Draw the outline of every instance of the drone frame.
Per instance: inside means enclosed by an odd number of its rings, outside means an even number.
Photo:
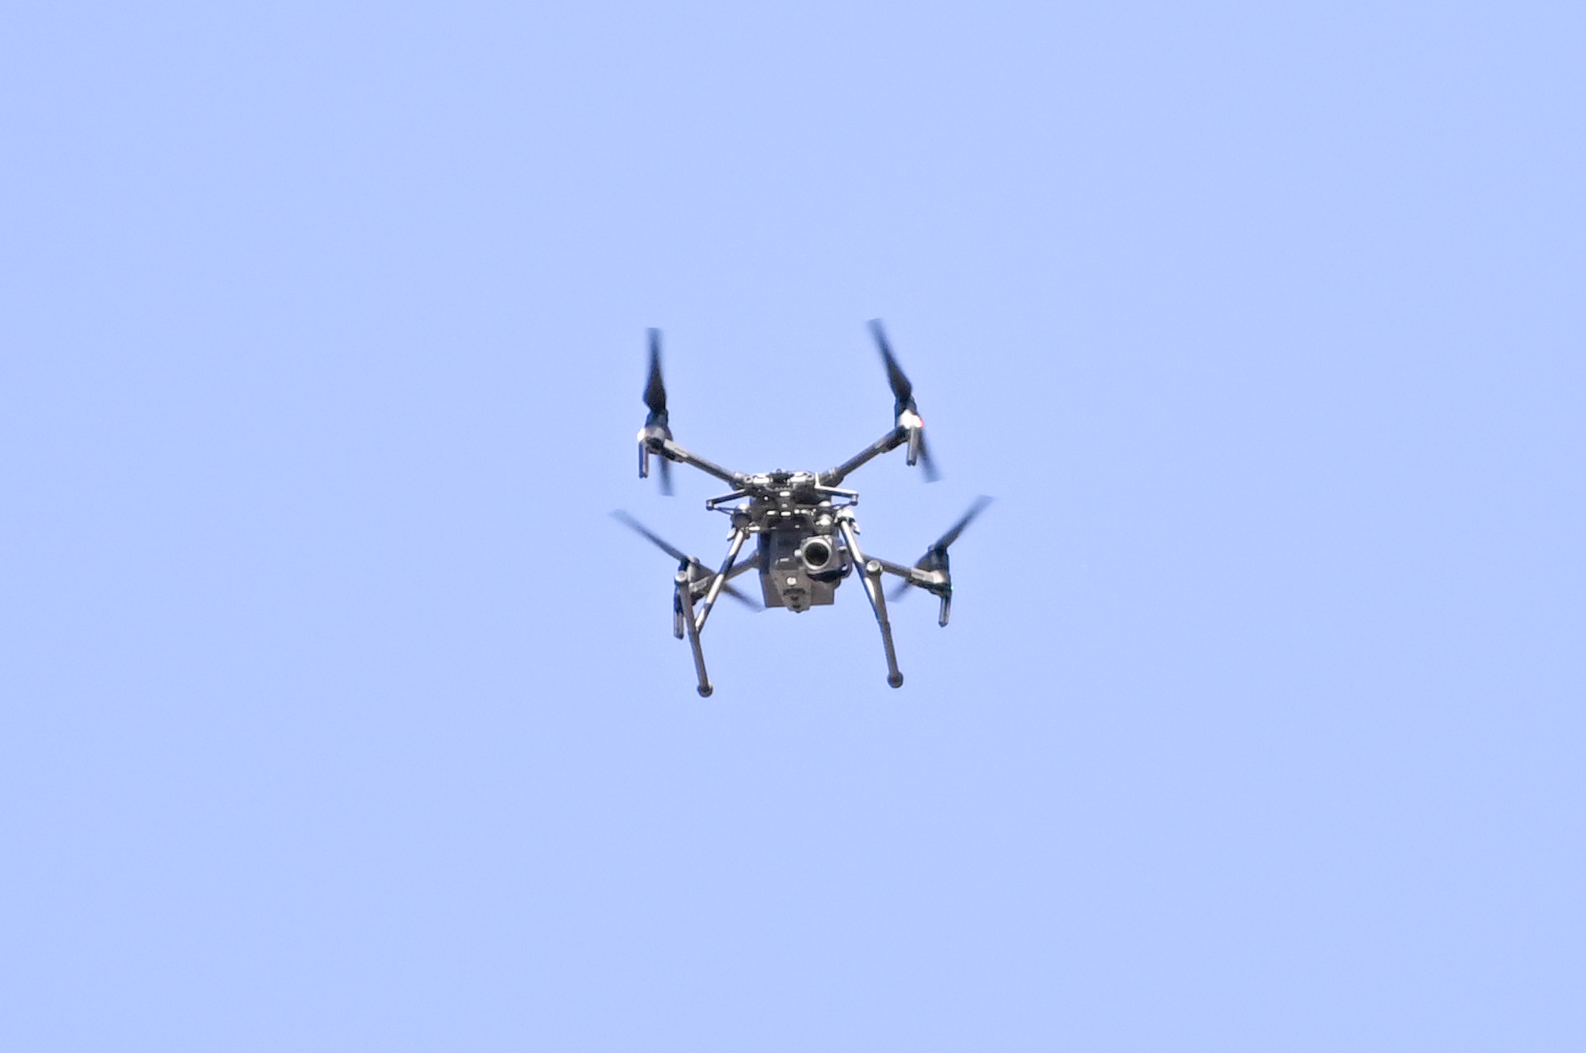
[[[895,398],[895,427],[837,467],[819,473],[777,471],[756,474],[733,472],[681,446],[671,437],[659,362],[659,330],[650,330],[650,378],[644,396],[651,413],[638,434],[639,476],[648,478],[652,454],[661,458],[662,492],[670,494],[669,465],[675,463],[693,467],[730,485],[732,492],[706,500],[706,510],[725,512],[733,519],[727,554],[719,570],[713,571],[671,547],[622,512],[616,515],[681,561],[674,577],[674,636],[689,640],[702,698],[713,694],[700,637],[716,601],[732,579],[758,567],[763,575],[770,573],[762,558],[737,559],[749,537],[773,530],[766,524],[798,514],[819,517],[820,527],[804,537],[830,535],[838,541],[834,584],[856,567],[881,634],[891,688],[902,686],[881,576],[888,573],[902,580],[894,598],[911,586],[939,597],[938,625],[947,626],[951,609],[952,585],[946,550],[990,499],[983,497],[911,567],[864,554],[857,539],[858,526],[853,513],[859,494],[838,487],[849,475],[870,461],[904,445],[908,466],[922,465],[930,482],[936,478],[909,381],[898,366],[878,320],[870,323],[881,352]],[[797,612],[806,608],[788,603]]]

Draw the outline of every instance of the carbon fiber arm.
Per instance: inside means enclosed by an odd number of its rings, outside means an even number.
[[[694,454],[668,438],[652,438],[647,440],[648,447],[671,461],[692,466],[728,483],[736,488],[744,477],[741,473],[735,473]]]
[[[899,425],[864,450],[835,468],[820,474],[819,481],[823,486],[836,486],[842,482],[846,476],[877,456],[889,452],[908,441],[909,430]]]

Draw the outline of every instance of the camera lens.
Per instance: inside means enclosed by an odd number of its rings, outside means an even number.
[[[819,539],[812,539],[803,546],[802,554],[806,565],[817,570],[826,566],[831,559],[832,553],[830,546],[826,541]]]

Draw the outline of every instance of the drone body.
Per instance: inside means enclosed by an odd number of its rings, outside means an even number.
[[[910,568],[861,553],[853,510],[859,495],[838,487],[851,472],[875,457],[906,445],[908,465],[922,464],[929,481],[936,479],[909,381],[896,363],[879,322],[871,323],[895,398],[895,428],[843,464],[824,472],[778,470],[757,474],[733,473],[688,451],[672,440],[660,367],[659,331],[650,329],[650,374],[643,398],[650,412],[638,436],[640,477],[648,477],[650,456],[660,456],[662,492],[671,493],[670,466],[673,461],[693,466],[731,485],[731,492],[708,500],[705,507],[731,517],[730,551],[716,572],[671,546],[624,513],[615,515],[680,561],[673,589],[674,636],[690,640],[702,697],[712,693],[699,636],[721,592],[754,606],[730,581],[750,571],[758,572],[765,607],[783,607],[796,613],[833,603],[838,586],[857,570],[880,627],[891,687],[901,686],[881,578],[884,572],[902,579],[894,598],[911,586],[931,592],[940,599],[939,625],[948,625],[952,592],[947,549],[989,500],[983,497]],[[745,551],[750,537],[756,539],[753,551]]]

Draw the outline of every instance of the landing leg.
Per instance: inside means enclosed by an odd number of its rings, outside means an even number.
[[[894,688],[902,687],[903,677],[897,666],[893,641],[887,613],[884,592],[880,585],[881,564],[874,560],[866,562],[858,546],[856,535],[850,518],[844,517],[838,519],[838,526],[853,561],[861,568],[863,585],[876,617],[881,634],[888,668],[887,683]]]
[[[687,571],[679,571],[674,579],[679,603],[692,651],[698,679],[698,693],[703,697],[708,697],[712,694],[713,688],[708,678],[703,656],[699,630],[695,623],[690,579]]]
[[[888,617],[884,592],[880,584],[881,569],[878,563],[872,560],[864,566],[864,581],[876,614],[882,637],[889,672],[888,683],[893,688],[901,687],[904,678],[897,666],[893,640]]]

